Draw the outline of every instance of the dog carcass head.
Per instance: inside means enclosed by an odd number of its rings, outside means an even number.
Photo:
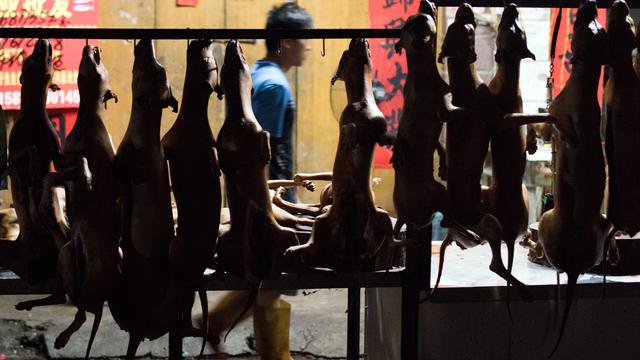
[[[361,38],[353,38],[350,42],[348,50],[345,50],[342,55],[336,72],[331,80],[331,84],[334,84],[338,80],[346,81],[348,77],[352,76],[358,78],[362,77],[365,72],[370,72],[372,67],[371,56],[368,40]]]
[[[615,58],[622,56],[629,56],[632,50],[637,46],[634,22],[630,15],[629,7],[624,0],[616,0],[613,5],[609,13],[608,22],[608,31],[610,43],[611,55]]]
[[[535,60],[535,55],[527,48],[527,40],[525,32],[522,28],[518,20],[519,13],[516,4],[509,4],[504,9],[498,29],[498,32],[496,41],[497,49],[495,57],[496,62],[499,63],[504,59],[509,59],[518,60],[528,58]]]
[[[134,105],[149,109],[165,108],[171,106],[174,112],[177,112],[178,104],[172,93],[165,68],[158,62],[155,56],[155,49],[152,40],[148,39],[142,39],[136,46],[134,52],[135,58],[133,68],[133,78],[132,85]]]
[[[240,43],[236,40],[230,40],[226,46],[224,61],[220,74],[220,81],[221,91],[227,94],[236,93],[251,92],[252,84],[251,73]]]
[[[600,65],[609,63],[610,58],[608,37],[606,32],[597,19],[597,6],[595,0],[588,0],[578,10],[574,27],[574,33],[571,45],[573,55],[572,59],[572,63],[581,62]]]
[[[86,45],[83,49],[82,57],[79,68],[78,79],[78,85],[81,96],[81,101],[95,102],[99,101],[104,102],[115,97],[117,102],[117,97],[112,93],[109,82],[109,74],[102,60],[102,51],[99,47],[95,47],[91,45]]]
[[[189,43],[187,54],[187,68],[186,75],[187,81],[194,83],[201,91],[201,95],[208,97],[217,85],[218,77],[218,69],[216,61],[213,54],[213,40],[194,40]]]
[[[436,30],[435,13],[432,2],[422,0],[418,12],[418,13],[409,17],[402,29],[401,38],[395,45],[395,49],[397,53],[400,53],[403,48],[409,52],[413,50],[418,50],[432,47],[435,40]]]
[[[40,91],[45,89],[50,85],[53,75],[53,60],[52,62],[53,52],[49,40],[45,39],[39,39],[35,44],[32,54],[24,61],[22,68],[22,72],[20,77],[20,81],[23,86],[31,90],[36,90]]]
[[[463,3],[457,10],[454,22],[449,26],[437,61],[442,62],[443,58],[461,59],[465,59],[468,63],[472,63],[476,61],[477,57],[475,50],[475,32],[476,24],[472,7],[468,3]]]

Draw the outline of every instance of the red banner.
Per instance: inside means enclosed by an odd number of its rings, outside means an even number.
[[[563,88],[569,78],[571,70],[571,60],[573,56],[571,48],[571,40],[573,36],[573,27],[575,23],[577,13],[577,9],[573,8],[563,10],[560,26],[557,38],[557,42],[555,52],[555,57],[553,61],[554,68],[553,81],[554,79],[553,97],[555,98]],[[550,41],[552,40],[553,30],[559,9],[551,9],[550,24]],[[606,9],[598,9],[598,22],[602,25],[606,24]],[[601,76],[598,91],[598,100],[601,104],[603,96],[603,76]]]
[[[379,108],[385,115],[389,132],[396,134],[403,106],[403,96],[402,92],[407,74],[407,67],[404,55],[395,54],[394,46],[397,39],[370,39],[370,45],[373,63],[374,79],[374,87],[384,87],[384,97],[377,98]],[[395,29],[402,28],[408,16],[417,12],[419,4],[419,0],[369,0],[370,28],[382,28]],[[374,166],[378,168],[392,168],[390,162],[392,151],[384,147],[376,147]]]
[[[176,6],[183,6],[196,7],[198,2],[198,0],[177,0]]]
[[[98,23],[98,0],[0,0],[0,27],[96,27]],[[47,108],[77,108],[79,104],[79,95],[77,87],[77,76],[82,50],[85,44],[85,40],[70,39],[50,39],[53,50],[54,74],[53,82],[62,89],[55,93],[50,91],[47,101]],[[0,43],[0,104],[4,110],[15,110],[20,108],[20,85],[19,81],[22,63],[32,52],[36,39],[1,38]]]
[[[78,111],[74,109],[61,109],[59,110],[48,110],[47,112],[51,122],[59,137],[62,144],[64,144],[66,137],[70,132],[75,124],[78,115]]]

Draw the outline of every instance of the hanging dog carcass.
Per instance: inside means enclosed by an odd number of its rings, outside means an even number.
[[[605,89],[606,131],[606,148],[609,182],[609,197],[607,211],[607,217],[617,230],[623,231],[632,236],[640,230],[640,175],[637,167],[640,162],[640,80],[634,71],[631,54],[633,49],[637,47],[633,21],[629,14],[629,8],[624,0],[618,0],[613,5],[609,15],[608,30],[611,48],[611,69]]]
[[[560,342],[566,322],[578,276],[598,264],[603,258],[606,243],[613,234],[613,227],[600,213],[605,184],[605,168],[600,133],[600,110],[597,97],[601,66],[609,62],[609,42],[605,31],[597,20],[597,8],[595,0],[588,0],[578,9],[571,46],[573,54],[571,74],[565,86],[550,106],[550,113],[557,119],[558,127],[553,132],[556,151],[554,166],[554,207],[543,214],[540,220],[538,237],[549,263],[559,271],[567,273],[568,283],[564,315],[555,351]]]
[[[21,109],[9,136],[9,172],[11,180],[11,191],[20,229],[19,237],[14,241],[0,241],[0,266],[7,267],[23,279],[31,283],[41,283],[55,277],[59,250],[66,242],[64,231],[67,226],[61,204],[56,200],[56,212],[44,214],[38,210],[43,194],[45,176],[50,172],[52,164],[58,169],[74,169],[86,188],[90,188],[91,176],[84,158],[75,156],[69,157],[61,155],[59,140],[45,109],[48,89],[56,90],[57,86],[51,83],[53,75],[52,50],[49,40],[41,39],[35,43],[33,52],[23,63],[21,78]],[[64,300],[64,293],[58,289],[52,296],[39,303],[45,304]],[[29,304],[17,304],[16,309],[28,309]]]
[[[455,241],[463,248],[471,248],[488,241],[492,251],[491,270],[517,288],[525,299],[530,299],[530,295],[524,284],[510,274],[503,264],[500,251],[503,234],[501,224],[496,217],[485,211],[482,203],[480,180],[490,140],[490,126],[494,125],[492,121],[500,117],[500,113],[488,88],[480,79],[475,66],[476,57],[475,48],[475,21],[472,7],[465,3],[459,7],[454,22],[449,26],[439,57],[440,62],[446,58],[454,105],[468,109],[470,114],[467,118],[450,121],[447,125],[447,137],[446,146],[448,170],[447,177],[447,209],[443,223],[449,230],[440,248],[440,261],[436,289],[440,280],[446,247]]]
[[[64,242],[57,244],[46,225],[51,219],[41,219],[38,208],[43,187],[44,176],[50,172],[52,162],[60,159],[60,147],[58,138],[48,117],[45,107],[48,88],[56,88],[51,82],[53,76],[52,49],[48,40],[40,39],[35,43],[33,52],[23,63],[21,77],[21,109],[10,132],[8,148],[9,152],[9,174],[11,181],[11,193],[18,220],[20,232],[17,239],[12,241],[0,241],[0,266],[8,268],[24,280],[33,283],[41,283],[55,277],[58,254],[57,250]]]
[[[377,254],[387,254],[386,248],[393,243],[393,231],[390,219],[386,212],[375,207],[371,187],[371,171],[375,144],[385,145],[390,143],[390,138],[386,132],[386,123],[383,115],[376,106],[372,90],[372,65],[368,42],[363,39],[353,39],[341,58],[336,74],[332,81],[340,79],[345,82],[348,100],[348,104],[340,117],[340,135],[332,175],[332,188],[333,202],[328,212],[317,217],[313,227],[311,238],[306,244],[287,249],[287,255],[300,254],[315,266],[325,267],[344,272],[372,271],[377,267]]]
[[[511,272],[514,256],[515,240],[527,231],[528,215],[526,192],[523,188],[523,179],[526,163],[526,145],[522,127],[516,123],[513,127],[492,131],[490,137],[492,171],[491,186],[483,195],[483,203],[486,209],[499,220],[502,227],[502,237],[508,249],[507,270]],[[527,58],[536,59],[527,47],[526,35],[518,20],[518,9],[513,3],[504,8],[498,29],[497,40],[497,51],[495,57],[498,66],[496,74],[489,84],[489,89],[500,112],[508,114],[523,112],[522,98],[519,85],[521,60]]]
[[[119,188],[119,197],[122,226],[121,245],[123,255],[121,273],[114,294],[109,301],[109,306],[114,319],[123,330],[128,331],[130,335],[127,358],[132,359],[139,344],[144,338],[155,339],[166,333],[177,324],[182,310],[180,303],[181,294],[175,290],[176,284],[177,265],[170,255],[170,250],[174,244],[174,233],[167,165],[160,141],[160,124],[163,108],[170,106],[177,112],[177,101],[172,95],[165,70],[156,60],[154,47],[151,39],[143,39],[135,46],[132,87],[132,110],[128,128],[116,153],[115,166]]]
[[[39,210],[43,218],[54,218],[55,205],[52,201],[52,191],[54,187],[64,185],[66,193],[66,214],[69,220],[70,228],[63,232],[65,244],[59,248],[58,277],[61,284],[57,289],[58,293],[46,299],[28,301],[18,304],[23,308],[66,302],[65,293],[78,309],[74,321],[57,337],[54,346],[58,348],[64,347],[73,333],[79,329],[86,319],[87,310],[95,315],[86,355],[87,358],[101,320],[104,302],[111,296],[117,278],[118,224],[116,205],[116,188],[113,165],[115,152],[104,122],[104,114],[107,101],[115,97],[110,88],[108,73],[103,63],[100,48],[87,45],[83,49],[78,78],[78,86],[80,94],[80,105],[76,122],[65,141],[63,155],[69,157],[85,157],[91,176],[91,189],[87,188],[84,172],[72,167],[68,169],[62,168],[46,176]],[[50,223],[51,231],[57,232],[58,223]]]
[[[295,231],[279,226],[274,218],[265,169],[270,159],[269,134],[261,128],[254,115],[251,105],[251,93],[252,85],[250,71],[240,45],[237,41],[229,41],[226,48],[225,58],[221,73],[221,86],[224,93],[226,108],[225,120],[218,136],[217,148],[220,159],[220,166],[225,178],[225,184],[231,219],[231,230],[219,238],[216,251],[220,269],[242,275],[255,282],[268,276],[277,276],[289,267],[283,255],[286,248],[299,244]]]
[[[408,18],[402,30],[401,38],[395,45],[397,53],[405,49],[408,71],[404,91],[404,106],[398,128],[398,135],[394,142],[392,162],[395,170],[395,182],[393,196],[398,218],[395,231],[397,236],[402,225],[406,224],[408,237],[415,236],[418,230],[430,224],[432,216],[437,211],[445,213],[446,194],[444,185],[434,179],[434,154],[440,146],[439,139],[444,121],[465,111],[451,105],[451,90],[438,73],[434,49],[436,34],[435,14],[431,2],[422,0],[418,13]],[[446,162],[445,158],[441,157],[439,162]]]
[[[212,263],[219,224],[221,206],[220,173],[215,148],[215,139],[212,133],[207,115],[210,96],[217,85],[218,69],[213,53],[213,40],[195,40],[190,42],[187,52],[187,66],[183,91],[182,105],[175,123],[162,139],[162,143],[170,168],[171,184],[177,207],[177,237],[172,247],[174,260],[177,264],[177,285],[181,287],[184,294],[182,314],[183,328],[183,335],[200,335],[193,327],[191,321],[191,310],[194,298],[194,291],[198,289],[202,304],[207,304],[206,293],[202,288],[203,274],[206,267]]]

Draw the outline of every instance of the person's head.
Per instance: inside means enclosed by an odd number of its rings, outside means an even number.
[[[303,8],[292,2],[286,2],[273,8],[269,13],[267,18],[266,29],[289,29],[293,30],[304,29],[308,29],[313,27],[313,21],[309,13]],[[279,41],[276,39],[266,39],[266,45],[268,53],[277,57],[287,66],[300,66],[306,58],[306,54],[310,47],[308,39],[283,39]],[[278,55],[278,48],[280,48],[280,52]]]

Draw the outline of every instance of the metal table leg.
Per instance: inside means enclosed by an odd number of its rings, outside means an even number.
[[[403,279],[402,303],[401,360],[418,360],[418,354],[419,314],[419,302],[420,290],[425,289],[429,289],[430,269],[431,229],[431,225],[413,236],[415,234],[407,234],[413,238],[426,240],[415,247],[410,247],[406,249],[405,271]]]
[[[169,360],[181,360],[182,358],[183,347],[182,344],[182,334],[181,323],[180,321],[176,321],[174,328],[170,330],[169,335]]]
[[[348,287],[348,320],[347,324],[348,328],[347,337],[347,360],[355,360],[359,359],[360,321],[360,308],[361,300],[359,287]]]

